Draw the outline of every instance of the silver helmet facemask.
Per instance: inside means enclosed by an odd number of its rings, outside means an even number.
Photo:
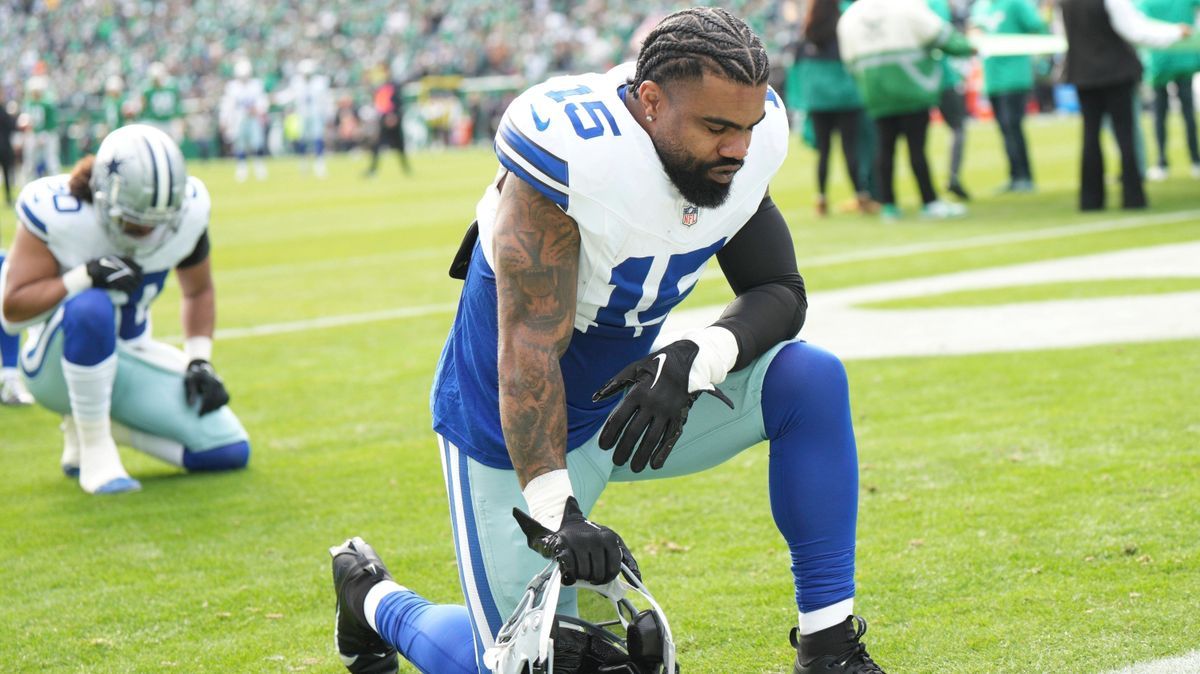
[[[187,180],[184,158],[177,144],[165,133],[149,125],[133,124],[118,129],[107,136],[97,150],[90,182],[96,212],[111,242],[125,253],[132,255],[149,255],[163,246],[179,230]],[[134,228],[149,228],[145,233],[137,232]]]
[[[496,674],[675,674],[678,670],[673,639],[665,614],[639,578],[624,564],[618,577],[608,584],[600,586],[579,582],[574,587],[590,590],[604,597],[615,611],[615,617],[597,623],[555,613],[562,585],[561,573],[556,562],[551,562],[533,578],[513,613],[499,631],[494,646],[486,650],[483,662]],[[639,611],[632,598],[648,608]]]

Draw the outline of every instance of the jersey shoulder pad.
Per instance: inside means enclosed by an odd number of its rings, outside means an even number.
[[[206,225],[211,209],[211,198],[206,186],[200,178],[193,176],[189,176],[187,181],[183,211],[183,216],[185,220],[194,214],[202,214]]]
[[[612,151],[613,140],[621,141],[621,123],[628,124],[628,113],[617,91],[621,82],[609,74],[592,74],[556,77],[526,90],[510,104],[501,121],[495,140],[496,153],[503,166],[528,182],[565,211],[568,207],[571,192],[579,187],[571,184],[571,165],[573,161],[603,161],[603,155]]]
[[[91,208],[70,194],[67,175],[44,177],[28,184],[20,191],[16,205],[16,211],[20,222],[25,229],[44,242],[49,242],[54,235],[63,236],[63,229],[70,228],[75,221],[82,218],[91,218]]]
[[[772,87],[768,86],[765,104],[765,116],[761,124],[763,133],[767,138],[767,143],[779,164],[781,165],[787,154],[789,143],[789,125],[788,114],[785,108],[782,98]]]

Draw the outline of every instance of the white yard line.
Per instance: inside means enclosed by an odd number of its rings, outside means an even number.
[[[956,290],[1106,278],[1144,278],[1170,276],[1200,276],[1200,246],[1189,243],[1061,259],[825,292],[810,298],[809,320],[804,337],[833,349],[845,358],[1029,349],[1111,342],[1200,337],[1196,293],[966,308],[890,311],[855,309],[855,303],[939,293]],[[1041,240],[1165,224],[1200,218],[1200,209],[1096,221],[1083,224],[946,241],[894,246],[800,260],[803,268]],[[434,304],[218,330],[216,338],[226,340],[274,335],[390,320],[414,318],[454,312],[455,304]],[[673,313],[663,332],[670,333],[712,321],[723,307],[702,307]],[[440,249],[427,248],[405,253],[362,256],[362,263],[424,258],[445,252]],[[231,275],[253,275],[292,271],[305,266],[284,264],[227,272]],[[1035,338],[1027,329],[1058,334],[1057,338]],[[887,346],[880,345],[879,335],[888,335]],[[720,276],[719,269],[705,274]]]
[[[403,307],[373,312],[321,317],[297,321],[236,328],[221,329],[216,332],[216,339],[221,340],[229,340],[308,331],[315,329],[330,328],[389,320],[418,318],[433,315],[451,313],[456,309],[457,304],[437,304],[408,307]],[[179,337],[166,338],[166,341],[181,341]]]
[[[1117,670],[1113,670],[1106,674],[1195,674],[1200,673],[1200,649],[1180,656],[1141,663]]]
[[[1085,280],[1179,277],[1200,277],[1200,242],[1189,242],[970,271],[817,293],[810,297],[808,319],[800,335],[811,342],[826,347],[844,359],[963,354],[1066,348],[1090,345],[1200,338],[1200,291],[1135,296],[1032,302],[969,307],[914,309],[872,309],[856,306],[865,302],[940,294],[945,292]],[[724,307],[705,307],[671,313],[659,341],[668,341],[685,330],[713,323]]]

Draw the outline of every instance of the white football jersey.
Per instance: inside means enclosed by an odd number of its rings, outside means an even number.
[[[99,219],[92,204],[80,201],[69,193],[69,175],[62,174],[39,179],[25,186],[17,199],[16,210],[21,226],[31,234],[46,244],[58,263],[61,273],[104,255],[127,255],[111,241]],[[121,339],[131,339],[142,336],[146,331],[149,306],[162,290],[168,272],[191,254],[208,226],[211,207],[210,196],[202,181],[189,176],[182,210],[180,227],[162,246],[148,254],[138,254],[133,257],[143,270],[143,285],[129,297],[113,291],[114,303],[122,308]]]
[[[295,107],[296,111],[302,118],[324,120],[330,115],[331,107],[328,78],[321,75],[313,75],[308,77],[300,76],[293,77],[289,87],[288,98]]]
[[[582,332],[639,337],[647,326],[660,324],[669,310],[687,295],[704,271],[705,264],[756,212],[772,178],[785,159],[788,146],[788,119],[779,96],[768,88],[764,119],[755,127],[744,166],[735,174],[728,200],[718,208],[699,208],[687,202],[670,181],[649,137],[629,112],[623,101],[624,86],[635,70],[630,62],[604,73],[553,78],[526,91],[509,106],[496,135],[496,150],[502,165],[500,175],[509,170],[529,182],[562,208],[578,225],[581,243],[575,328]],[[492,269],[492,238],[499,195],[494,182],[477,205],[481,248]]]
[[[262,114],[267,110],[268,103],[261,80],[252,78],[244,81],[237,79],[227,82],[220,104],[220,122],[226,129],[235,129],[245,121]]]

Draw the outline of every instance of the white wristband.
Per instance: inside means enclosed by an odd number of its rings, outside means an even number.
[[[67,291],[66,299],[70,299],[82,292],[92,287],[93,283],[85,265],[78,265],[62,275],[61,279]]]
[[[211,337],[203,336],[193,336],[185,339],[184,344],[184,352],[187,357],[188,362],[198,359],[207,361],[211,361],[213,345],[213,341]]]
[[[522,492],[529,509],[529,513],[536,521],[554,532],[560,528],[566,499],[574,494],[567,469],[559,469],[539,475],[526,484]]]
[[[717,326],[710,326],[705,328],[687,332],[680,338],[695,342],[699,349],[691,367],[688,384],[689,392],[712,389],[716,385],[722,383],[736,362],[739,352],[736,338],[732,332],[725,328]]]

